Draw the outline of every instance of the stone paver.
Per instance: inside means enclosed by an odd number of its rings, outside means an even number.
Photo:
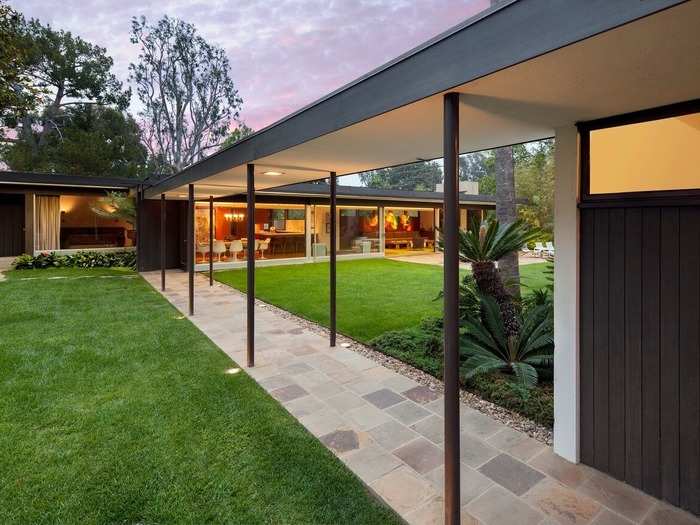
[[[412,525],[443,523],[443,494],[444,474],[442,441],[444,412],[442,395],[343,347],[329,348],[327,339],[267,309],[256,308],[256,367],[245,370],[378,495]],[[700,525],[698,518],[668,506],[586,466],[572,464],[556,456],[550,448],[463,404],[460,410],[461,485],[462,523],[466,525],[588,525]],[[196,277],[195,315],[189,319],[238,364],[245,365],[245,295],[218,283],[211,287],[202,275]],[[164,296],[183,313],[187,311],[187,273],[169,270]],[[160,273],[151,271],[143,276],[158,290]]]

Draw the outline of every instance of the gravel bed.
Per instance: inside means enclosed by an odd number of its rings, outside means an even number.
[[[520,431],[545,444],[551,446],[553,442],[553,431],[528,419],[519,414],[485,400],[470,392],[463,389],[460,392],[461,401],[468,406],[485,414],[508,426]],[[443,393],[443,383],[438,379],[420,370],[397,359],[377,351],[355,340],[338,333],[337,338],[337,343],[374,361],[437,392]],[[298,316],[278,307],[256,299],[256,305],[264,309],[271,311],[284,318],[295,322],[309,331],[325,337],[329,337],[329,330],[321,325]]]

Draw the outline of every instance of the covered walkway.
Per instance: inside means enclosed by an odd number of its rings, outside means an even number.
[[[235,367],[229,373],[248,373],[337,456],[381,498],[411,524],[431,524],[443,521],[443,396],[351,350],[342,347],[330,348],[328,339],[259,305],[256,309],[256,366],[243,372]],[[489,525],[565,523],[578,524],[698,524],[700,520],[674,509],[630,487],[582,465],[573,465],[557,457],[548,447],[462,403],[460,421],[462,522]],[[189,319],[238,364],[246,361],[246,296],[235,290],[197,275],[195,281],[196,314]],[[188,274],[180,271],[168,271],[165,297],[185,315],[188,307]],[[160,286],[160,272],[146,272],[142,276],[158,291]]]

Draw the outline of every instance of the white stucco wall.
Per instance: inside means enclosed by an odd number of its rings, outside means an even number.
[[[556,247],[554,278],[554,332],[555,345],[554,368],[554,452],[572,462],[579,462],[579,314],[579,212],[577,207],[579,182],[579,149],[577,129],[573,125],[556,130],[554,215],[555,219],[554,234]]]

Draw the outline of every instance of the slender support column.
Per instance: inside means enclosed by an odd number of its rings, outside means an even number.
[[[254,367],[254,362],[255,306],[255,199],[254,172],[255,168],[253,164],[247,164],[247,258],[247,363],[248,367]]]
[[[434,252],[438,252],[439,250],[440,233],[439,233],[438,229],[440,226],[440,209],[435,207],[434,212]]]
[[[195,264],[194,223],[195,200],[193,184],[188,184],[188,202],[187,225],[187,256],[188,282],[189,314],[190,316],[194,315],[194,268]]]
[[[310,204],[305,204],[304,211],[305,209],[305,257],[308,261],[312,254],[312,224],[311,212],[312,208]]]
[[[385,253],[385,214],[384,207],[380,206],[378,209],[378,227],[379,249],[380,252],[383,256]]]
[[[336,337],[337,333],[336,324],[336,258],[337,230],[336,222],[337,208],[337,200],[336,196],[337,186],[337,179],[336,172],[331,172],[330,175],[330,347],[336,346]]]
[[[166,277],[165,273],[166,265],[166,198],[165,194],[161,194],[160,221],[160,255],[161,277],[161,287],[162,291],[165,291],[165,287]]]
[[[141,250],[143,238],[142,223],[143,193],[142,186],[138,185],[136,191],[136,265],[137,271],[142,271],[142,259]]]
[[[210,286],[213,286],[213,259],[214,237],[214,217],[213,196],[210,195],[209,200],[209,282]]]
[[[459,93],[449,93],[444,96],[444,218],[443,231],[444,253],[444,437],[445,466],[444,495],[445,525],[456,525],[460,524],[460,465],[459,412],[459,322],[458,314],[459,292],[459,264],[458,241],[459,215],[458,182],[459,126]]]
[[[579,355],[579,303],[580,299],[579,282],[579,213],[578,204],[580,148],[578,133],[574,125],[555,129],[556,150],[555,155],[554,231],[557,242],[554,269],[554,340],[555,344],[554,369],[554,452],[572,462],[580,461],[580,417],[579,398],[580,394]]]

